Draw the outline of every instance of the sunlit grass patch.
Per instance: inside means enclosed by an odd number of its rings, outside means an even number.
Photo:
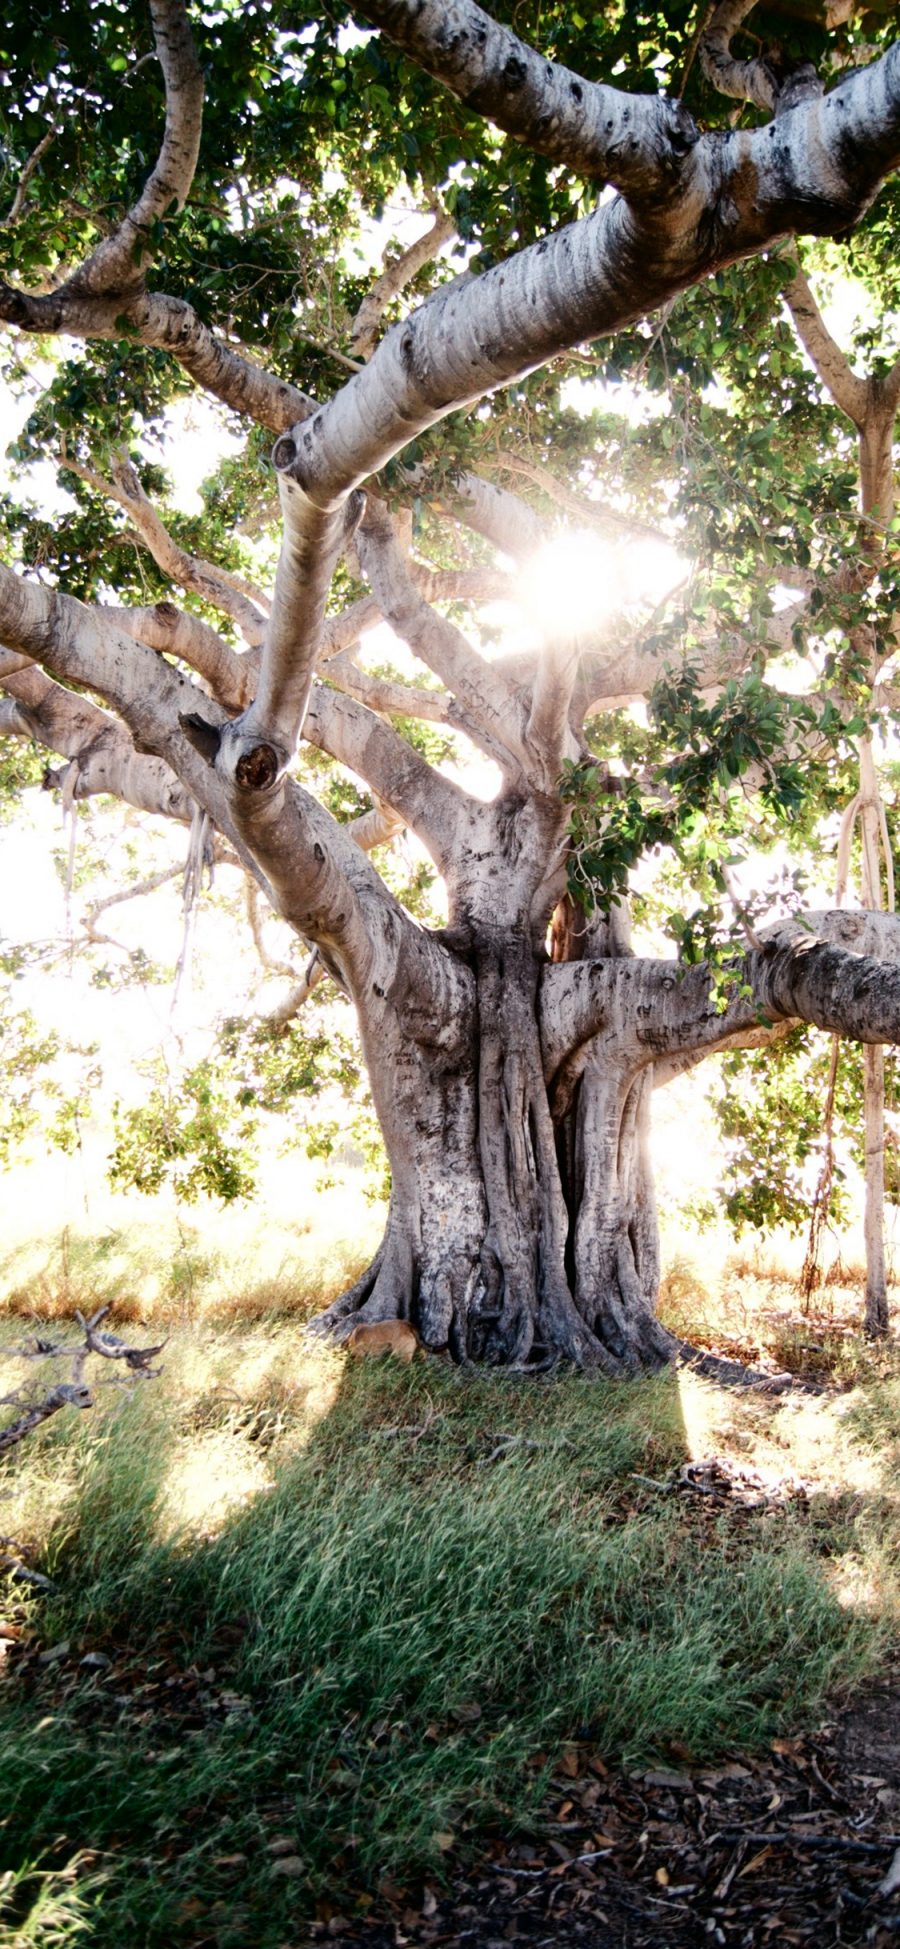
[[[54,1949],[90,1940],[103,1878],[97,1874],[90,1857],[76,1851],[64,1868],[49,1868],[38,1862],[27,1862],[14,1869],[0,1870],[0,1941],[14,1949]]]
[[[820,1255],[821,1280],[806,1298],[800,1285],[807,1240],[780,1230],[764,1236],[749,1235],[738,1244],[724,1225],[697,1231],[670,1222],[663,1224],[663,1253],[659,1311],[664,1323],[677,1337],[746,1362],[846,1386],[900,1373],[900,1344],[895,1333],[885,1342],[870,1342],[863,1332],[865,1268],[856,1234],[849,1234],[838,1251],[837,1241],[829,1236]],[[899,1294],[888,1265],[891,1310],[895,1310]]]
[[[378,1246],[385,1212],[364,1199],[357,1172],[347,1171],[345,1182],[320,1190],[310,1167],[302,1159],[272,1160],[266,1194],[249,1204],[220,1209],[208,1200],[185,1210],[166,1191],[153,1197],[110,1190],[92,1181],[88,1198],[73,1174],[70,1160],[51,1156],[43,1165],[7,1173],[4,1180],[4,1234],[0,1263],[0,1313],[40,1320],[71,1318],[76,1308],[89,1312],[105,1302],[114,1305],[118,1322],[196,1323],[207,1317],[245,1322],[278,1315],[303,1320],[322,1308],[358,1276]]]

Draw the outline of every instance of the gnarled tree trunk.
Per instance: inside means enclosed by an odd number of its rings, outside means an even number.
[[[464,1002],[445,1028],[413,1021],[407,998],[387,1021],[357,996],[370,1079],[392,1167],[392,1192],[385,1238],[368,1273],[322,1317],[342,1338],[359,1323],[398,1317],[410,1321],[430,1349],[449,1347],[455,1359],[514,1366],[539,1365],[560,1356],[609,1373],[627,1373],[667,1358],[669,1339],[653,1318],[659,1269],[655,1207],[646,1144],[650,1071],[600,1036],[591,1043],[584,1072],[552,1113],[541,1046],[540,988],[547,957],[515,932],[481,927],[464,951],[456,950]]]

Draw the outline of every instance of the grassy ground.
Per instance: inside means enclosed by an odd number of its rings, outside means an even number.
[[[569,1741],[588,1741],[607,1762],[703,1758],[754,1746],[813,1717],[878,1666],[895,1635],[898,1609],[900,1361],[894,1348],[874,1356],[830,1321],[844,1392],[774,1398],[722,1389],[685,1372],[613,1387],[575,1377],[462,1379],[438,1361],[354,1363],[303,1340],[301,1317],[324,1297],[321,1269],[305,1289],[251,1285],[244,1318],[234,1260],[185,1304],[162,1289],[129,1310],[175,1318],[163,1376],[134,1390],[107,1388],[89,1414],[61,1414],[0,1465],[0,1530],[30,1547],[56,1591],[27,1597],[10,1585],[4,1640],[11,1677],[0,1689],[0,1943],[285,1945],[306,1915],[364,1907],[384,1877],[409,1886],[456,1860],[491,1823],[522,1826],[539,1817],[550,1768]],[[749,1517],[657,1489],[686,1459],[718,1455],[757,1469],[776,1493]],[[59,1315],[96,1294],[97,1258],[56,1283],[46,1266],[38,1311]],[[707,1294],[706,1337],[731,1345],[749,1334],[741,1309],[727,1312],[729,1275]],[[700,1305],[683,1271],[667,1305],[681,1331]],[[0,1336],[22,1338],[23,1282],[14,1277]],[[117,1281],[137,1293],[142,1274],[118,1262]],[[820,1316],[800,1329],[826,1345]]]

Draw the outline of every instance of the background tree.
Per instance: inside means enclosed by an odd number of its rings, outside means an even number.
[[[742,852],[798,835],[846,797],[857,740],[870,805],[875,711],[890,707],[895,599],[887,476],[900,375],[877,364],[866,382],[831,348],[804,365],[778,295],[786,285],[804,345],[816,328],[789,238],[854,235],[865,280],[892,307],[890,229],[900,148],[900,50],[873,9],[759,10],[732,0],[714,10],[629,8],[612,23],[563,7],[540,10],[540,51],[475,6],[369,0],[363,20],[224,6],[202,18],[209,110],[201,144],[201,67],[181,0],[151,0],[156,62],[130,9],[76,8],[63,38],[38,15],[8,31],[8,271],[0,296],[17,374],[28,344],[79,340],[77,356],[59,355],[18,449],[21,464],[52,455],[73,505],[58,523],[10,499],[0,593],[2,728],[62,753],[70,798],[101,792],[190,826],[195,849],[225,847],[316,955],[353,1001],[393,1176],[387,1235],[371,1270],[326,1318],[332,1328],[400,1315],[457,1357],[520,1364],[562,1355],[616,1373],[665,1359],[669,1342],[654,1318],[659,1251],[645,1136],[652,1085],[735,1040],[759,1043],[798,1019],[875,1044],[900,1039],[898,929],[886,914],[810,913],[761,931],[762,886],[749,897],[733,879]],[[662,527],[699,565],[671,603],[574,624],[559,601],[517,649],[484,642],[471,608],[501,594],[535,605],[525,570],[564,519],[623,540]],[[202,521],[170,520],[152,442],[188,386],[200,386],[246,428],[242,451],[207,484]],[[632,869],[660,850],[695,881],[702,907],[669,912],[678,961],[633,954],[626,907]],[[424,927],[389,889],[368,855],[402,825],[417,835],[445,886],[447,925]],[[351,237],[401,189],[422,208],[422,231],[369,286],[353,272]],[[573,410],[566,382],[588,369],[656,392],[661,411],[637,427],[599,405],[593,419]],[[344,827],[296,773],[298,739],[364,781],[372,802]],[[479,796],[434,764],[421,728],[438,725],[496,769],[496,797]],[[384,617],[411,653],[402,671],[368,668],[360,638]],[[859,430],[865,487],[860,529],[853,466],[819,379]],[[262,456],[273,435],[281,540],[272,582],[265,553],[275,511]],[[544,585],[572,572],[546,555]]]

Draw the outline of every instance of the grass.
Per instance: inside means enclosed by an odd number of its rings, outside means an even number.
[[[820,1280],[808,1302],[800,1299],[799,1285],[806,1244],[804,1237],[777,1231],[766,1237],[750,1237],[738,1245],[724,1226],[692,1235],[681,1230],[663,1238],[665,1269],[660,1291],[660,1314],[675,1334],[752,1364],[762,1362],[805,1377],[833,1380],[845,1385],[874,1378],[885,1367],[881,1349],[866,1342],[859,1330],[864,1307],[865,1267],[863,1240],[851,1231],[840,1244],[829,1234],[820,1253]],[[894,1208],[889,1207],[888,1276],[890,1303],[896,1308],[898,1294],[892,1266],[896,1251]]]
[[[268,1160],[265,1190],[251,1204],[216,1210],[205,1201],[196,1207],[179,1207],[168,1191],[154,1197],[108,1189],[94,1159],[90,1170],[79,1159],[52,1153],[39,1166],[24,1166],[4,1174],[4,1228],[0,1262],[0,1313],[45,1320],[70,1317],[85,1296],[89,1307],[114,1301],[118,1321],[153,1321],[167,1325],[239,1319],[245,1322],[282,1312],[306,1318],[359,1275],[377,1247],[383,1229],[384,1209],[363,1199],[358,1172],[348,1171],[341,1182],[323,1190],[312,1167],[296,1155]]]
[[[877,1666],[896,1624],[898,1376],[823,1402],[735,1397],[687,1373],[613,1387],[575,1377],[462,1379],[440,1363],[355,1363],[306,1343],[291,1317],[231,1326],[209,1319],[173,1333],[163,1378],[129,1395],[110,1388],[90,1414],[59,1416],[9,1459],[0,1478],[3,1531],[30,1541],[58,1590],[24,1605],[36,1651],[21,1657],[0,1709],[4,1785],[0,1828],[0,1943],[254,1944],[279,1949],[303,1917],[368,1902],[384,1876],[406,1887],[438,1874],[496,1822],[507,1831],[538,1820],[553,1762],[574,1741],[627,1766],[749,1749],[815,1715]],[[687,1457],[727,1453],[783,1483],[803,1476],[810,1492],[738,1521],[697,1498],[665,1497],[650,1487]],[[69,1645],[42,1666],[36,1647]]]

